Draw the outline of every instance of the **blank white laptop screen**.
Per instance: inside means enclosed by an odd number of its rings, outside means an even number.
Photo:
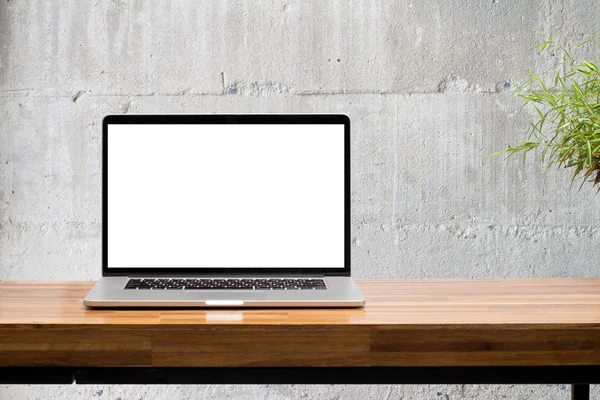
[[[344,267],[344,125],[328,124],[109,124],[107,130],[107,192],[108,268],[327,268]]]

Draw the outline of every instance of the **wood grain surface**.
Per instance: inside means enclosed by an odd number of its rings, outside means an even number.
[[[586,365],[600,364],[600,279],[511,279],[505,280],[373,281],[358,282],[367,302],[365,309],[276,309],[234,310],[230,309],[142,310],[88,310],[81,301],[94,282],[0,282],[0,366],[192,366],[196,367],[243,366],[496,366]]]

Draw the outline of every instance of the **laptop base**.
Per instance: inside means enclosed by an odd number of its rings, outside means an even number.
[[[319,277],[325,280],[327,290],[246,290],[233,289],[207,290],[129,290],[125,289],[130,277],[105,277],[100,279],[84,299],[84,304],[89,307],[116,308],[273,308],[286,307],[319,308],[331,307],[338,308],[346,308],[363,307],[365,299],[351,277]]]

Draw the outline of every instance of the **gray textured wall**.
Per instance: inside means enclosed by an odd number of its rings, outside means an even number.
[[[556,62],[555,54],[538,55],[528,49],[540,41],[536,29],[573,44],[600,30],[600,3],[594,0],[379,1],[359,0],[302,1],[294,0],[70,1],[0,0],[0,279],[88,280],[100,277],[100,120],[108,113],[345,112],[353,119],[352,154],[353,257],[355,277],[365,279],[518,277],[600,277],[596,262],[600,249],[600,199],[590,187],[569,190],[569,173],[553,170],[545,174],[535,158],[522,165],[488,158],[489,154],[523,138],[525,114],[519,112],[520,103],[507,93],[511,87],[525,79],[527,67],[541,71]],[[569,399],[567,386],[438,386],[332,386],[40,387],[0,386],[0,399],[137,399],[141,398],[346,399]]]

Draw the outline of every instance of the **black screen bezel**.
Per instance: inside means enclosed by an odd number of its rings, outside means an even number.
[[[109,276],[152,275],[159,276],[165,275],[176,276],[219,276],[298,275],[350,276],[351,263],[350,186],[350,118],[343,114],[224,114],[218,115],[164,114],[162,115],[108,115],[103,119],[102,128],[102,276]],[[107,205],[108,201],[107,144],[108,140],[107,129],[109,124],[329,124],[344,125],[344,268],[137,268],[108,268],[108,252]]]

